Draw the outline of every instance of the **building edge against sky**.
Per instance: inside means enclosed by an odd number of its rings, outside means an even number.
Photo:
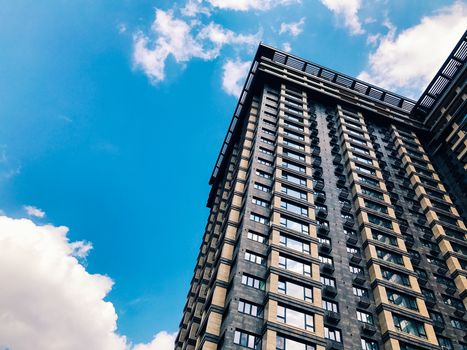
[[[465,192],[467,186],[466,81],[467,31],[417,102],[263,44],[259,46],[210,181],[212,187],[208,200],[209,216],[175,345],[175,349],[271,349],[280,350],[369,349],[404,350],[467,349],[465,308],[467,301],[467,247],[465,222],[467,211]]]

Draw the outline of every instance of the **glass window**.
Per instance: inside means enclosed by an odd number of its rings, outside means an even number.
[[[337,329],[330,328],[325,326],[324,328],[325,334],[325,338],[328,339],[341,343],[342,342],[341,331]]]
[[[281,208],[285,209],[296,214],[304,216],[308,216],[308,208],[306,207],[301,206],[286,200],[282,199],[281,202]]]
[[[272,175],[266,172],[260,170],[256,170],[256,174],[261,177],[268,179],[271,179],[272,177]]]
[[[376,170],[357,164],[355,166],[356,170],[365,174],[369,174],[370,175],[376,176]]]
[[[266,238],[262,235],[258,233],[252,231],[248,231],[247,238],[260,243],[264,243],[265,239]]]
[[[361,182],[377,187],[379,187],[379,181],[376,180],[359,174],[359,178]]]
[[[424,338],[426,338],[426,334],[425,330],[424,325],[423,323],[415,320],[409,319],[403,316],[393,314],[393,318],[394,324],[397,330],[401,332],[413,335]]]
[[[252,275],[243,274],[242,277],[242,284],[252,287],[256,289],[265,290],[265,282],[262,280],[258,278],[251,276]]]
[[[384,196],[383,193],[361,186],[362,192],[363,194],[382,200],[384,200]]]
[[[300,199],[306,200],[307,198],[307,193],[303,191],[298,190],[288,186],[282,185],[281,188],[281,192],[293,197]]]
[[[327,300],[323,299],[322,302],[322,306],[324,310],[330,311],[338,313],[339,312],[338,305],[338,304],[332,301]]]
[[[279,258],[279,266],[284,269],[288,270],[292,272],[307,276],[311,276],[311,268],[310,264],[306,264],[304,263],[291,258],[280,255]]]
[[[257,305],[249,302],[245,300],[240,300],[238,306],[238,311],[241,313],[248,314],[257,317],[261,315],[262,309]]]
[[[335,279],[329,277],[325,277],[321,275],[320,278],[321,283],[326,286],[336,287]]]
[[[379,212],[387,214],[388,212],[388,211],[387,207],[381,204],[371,201],[364,199],[365,205],[366,207],[374,210]]]
[[[270,187],[255,182],[254,184],[254,188],[264,192],[268,192],[267,193],[271,191]]]
[[[308,234],[309,232],[309,226],[308,224],[288,217],[282,216],[281,215],[280,221],[281,225],[292,230]]]
[[[451,324],[454,328],[462,330],[466,330],[467,328],[467,326],[464,321],[459,319],[451,318]]]
[[[277,308],[277,320],[280,322],[314,332],[314,315],[306,313],[293,309],[284,306],[279,304]]]
[[[315,350],[315,346],[313,345],[307,344],[297,341],[289,339],[283,336],[277,335],[276,340],[276,350]]]
[[[261,350],[261,337],[256,336],[248,333],[241,330],[236,330],[234,334],[234,343],[238,345],[252,349],[259,350]]]
[[[361,322],[369,324],[373,324],[374,323],[373,318],[374,317],[370,314],[369,313],[357,310],[357,319]]]
[[[281,233],[280,238],[280,244],[289,248],[300,252],[309,254],[310,252],[310,244],[307,242],[293,238],[287,235]]]
[[[258,158],[258,163],[271,167],[273,166],[273,163],[261,158]]]
[[[409,278],[408,275],[391,270],[381,267],[381,269],[382,275],[385,280],[406,286],[410,286]]]
[[[367,339],[362,338],[361,340],[362,350],[379,350],[378,345],[375,341]]]
[[[418,310],[416,299],[417,298],[407,295],[388,289],[387,290],[387,296],[390,303],[400,306],[413,310]]]
[[[385,228],[392,229],[392,223],[390,220],[382,218],[381,217],[370,214],[368,214],[367,213],[369,222],[376,225],[381,226]]]
[[[286,172],[282,172],[282,178],[293,183],[301,185],[306,185],[306,179],[302,178],[298,176],[293,175]]]
[[[253,197],[252,199],[252,203],[263,207],[269,207],[269,202],[268,202],[257,197]]]
[[[278,285],[278,292],[295,298],[309,302],[313,302],[313,291],[311,287],[306,287],[302,285],[284,279],[280,279]]]
[[[251,213],[250,216],[250,220],[252,220],[252,221],[264,224],[268,224],[269,220],[267,218],[257,214],[253,213]]]
[[[377,240],[384,243],[395,246],[399,246],[397,244],[397,238],[391,235],[372,229],[371,230],[373,239]]]
[[[258,264],[263,265],[261,264],[265,264],[265,260],[264,257],[261,256],[256,254],[249,251],[246,251],[245,254],[245,260]]]
[[[306,170],[304,166],[301,166],[297,164],[287,161],[283,161],[282,164],[283,167],[286,168],[290,169],[295,171],[304,173]]]
[[[319,255],[319,261],[323,264],[328,264],[333,266],[333,259],[331,257],[327,257],[325,256]]]
[[[451,341],[447,338],[445,338],[441,336],[437,336],[439,344],[442,348],[444,350],[454,350],[454,348]]]
[[[369,295],[367,290],[362,288],[353,286],[353,293],[355,296],[364,297],[368,297]]]
[[[352,274],[361,275],[363,275],[363,271],[362,268],[361,268],[357,266],[349,265],[349,269]]]
[[[400,265],[403,265],[403,260],[402,255],[385,250],[384,250],[380,248],[376,248],[377,256],[381,259],[390,262]]]
[[[291,151],[287,149],[284,149],[284,155],[291,158],[301,161],[305,161],[305,156],[301,154]]]

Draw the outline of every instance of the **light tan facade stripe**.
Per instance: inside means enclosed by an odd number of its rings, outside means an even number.
[[[359,178],[350,143],[349,133],[342,107],[338,105],[338,125],[341,131],[342,148],[344,152],[344,162],[348,161],[347,170],[352,186],[351,191],[358,214],[358,221],[363,242],[365,248],[364,253],[366,260],[370,262],[369,269],[370,280],[377,309],[381,310],[378,315],[379,324],[383,338],[387,338],[384,344],[385,350],[400,350],[399,342],[395,336],[399,333],[394,324],[391,310],[401,307],[390,304],[388,300],[385,285],[379,281],[383,281],[379,260],[374,240],[372,239],[371,226],[366,209],[361,186],[358,182]],[[397,237],[397,248],[388,245],[386,249],[402,254],[404,269],[409,272],[410,290],[420,294],[416,299],[418,311],[402,308],[402,312],[410,312],[413,318],[418,320],[422,316],[429,319],[428,312],[417,280],[414,276],[414,271],[404,242],[401,238],[401,233],[382,175],[368,132],[363,115],[358,113],[361,130],[364,134],[364,138],[372,160],[371,168],[375,169],[380,188],[383,192],[383,202],[387,205],[388,211],[384,218],[391,220],[392,230]],[[437,340],[432,324],[424,323],[427,339],[422,338],[400,332],[403,337],[413,338],[418,342],[426,342],[437,345]],[[394,284],[394,289],[403,291],[403,287]],[[402,269],[401,265],[393,266],[398,270]]]
[[[440,222],[439,216],[435,210],[429,197],[427,197],[427,187],[421,180],[412,162],[412,157],[408,152],[403,139],[395,126],[392,126],[395,137],[395,142],[399,147],[399,154],[406,170],[412,184],[415,188],[415,191],[436,239],[440,249],[444,257],[450,273],[454,278],[454,282],[458,291],[459,295],[463,296],[464,305],[467,305],[467,272],[463,270],[449,239],[442,224]],[[455,218],[457,229],[465,233],[467,232],[465,224],[454,206],[452,201],[435,170],[428,156],[422,146],[416,135],[412,133],[412,138],[418,145],[417,151],[423,154],[423,159],[428,165],[428,169],[433,172],[433,180],[437,182],[436,189],[443,193],[443,200],[449,207],[449,213]]]

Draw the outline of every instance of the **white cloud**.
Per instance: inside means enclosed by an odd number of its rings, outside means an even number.
[[[261,34],[251,35],[239,35],[212,22],[205,26],[200,25],[200,28],[196,28],[183,20],[178,18],[175,18],[172,11],[165,11],[157,9],[155,19],[152,25],[152,34],[156,37],[153,43],[147,35],[141,32],[134,35],[134,48],[133,57],[135,66],[141,68],[151,80],[153,83],[164,80],[165,76],[165,63],[167,58],[171,55],[177,63],[183,63],[195,58],[199,58],[205,60],[211,60],[218,57],[223,46],[231,44],[251,46],[256,44],[259,40]]]
[[[206,7],[202,6],[202,0],[188,0],[184,7],[181,10],[182,15],[189,17],[193,17],[198,15],[199,14],[203,14],[207,16],[210,16],[210,10]]]
[[[165,331],[162,331],[156,334],[154,338],[150,343],[146,344],[140,344],[135,346],[132,350],[173,350],[174,348],[175,339],[177,334],[175,333],[169,333]]]
[[[265,11],[277,6],[284,5],[288,5],[301,3],[301,0],[206,0],[213,6],[222,9],[226,9],[240,11],[256,10]]]
[[[380,39],[379,45],[374,52],[370,54],[368,67],[359,74],[358,78],[405,95],[416,98],[428,84],[449,54],[467,27],[467,3],[456,2],[452,5],[439,10],[431,16],[423,17],[419,24],[409,28],[396,35],[396,30],[388,21],[386,25],[389,29],[388,34]]]
[[[44,211],[36,207],[27,205],[28,206],[23,206],[23,208],[29,216],[33,216],[35,217],[42,218],[46,215]]]
[[[225,92],[236,97],[240,95],[243,85],[243,83],[249,70],[251,63],[247,61],[245,62],[238,60],[229,60],[224,64],[223,68],[223,72],[222,85]]]
[[[295,22],[287,23],[281,23],[280,28],[279,34],[289,33],[291,35],[295,37],[302,33],[305,22],[305,18],[303,16],[299,21]]]
[[[39,225],[28,219],[15,219],[0,215],[0,280],[5,282],[0,289],[0,349],[27,350],[31,349],[44,350],[86,350],[173,350],[174,334],[159,332],[149,344],[130,345],[125,337],[117,333],[117,315],[113,304],[105,299],[114,284],[109,277],[99,274],[90,274],[78,260],[86,257],[92,248],[91,243],[80,241],[70,242],[67,236],[68,228],[63,226]]]
[[[365,32],[362,28],[361,23],[358,17],[358,11],[361,5],[361,0],[320,0],[323,5],[324,5],[335,14],[338,20],[343,19],[345,26],[349,28],[351,34],[362,34]]]
[[[292,50],[291,44],[288,42],[284,42],[286,43],[283,43],[282,47],[284,51],[289,52],[293,51]]]

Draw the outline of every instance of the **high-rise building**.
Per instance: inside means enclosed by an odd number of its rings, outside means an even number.
[[[465,308],[467,299],[467,246],[465,225],[467,188],[466,82],[467,31],[417,102],[265,45],[259,46],[210,181],[212,187],[208,202],[210,212],[175,346],[176,350],[221,349],[314,350],[336,349],[403,350],[467,349]]]

